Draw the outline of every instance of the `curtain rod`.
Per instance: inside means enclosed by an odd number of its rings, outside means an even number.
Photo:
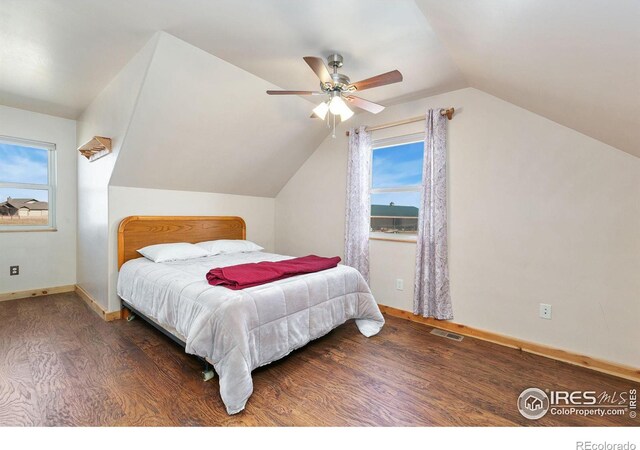
[[[426,120],[426,116],[419,116],[403,120],[380,125],[370,127],[366,127],[366,131],[374,131],[407,124],[412,123],[418,122]],[[447,116],[448,120],[452,120],[455,109],[453,107],[446,109],[441,109],[439,113],[443,116]],[[346,130],[346,135],[349,136],[350,132]],[[358,129],[354,132],[358,133]]]

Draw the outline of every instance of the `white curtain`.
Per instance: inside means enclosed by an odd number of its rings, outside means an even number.
[[[414,313],[424,316],[444,320],[453,319],[453,315],[449,289],[447,238],[446,165],[446,136],[447,118],[441,115],[439,108],[427,110],[424,150],[422,192],[422,201],[419,214],[414,295]]]
[[[368,282],[369,278],[369,241],[370,219],[370,177],[372,153],[371,148],[371,134],[365,130],[365,126],[361,126],[358,130],[351,128],[349,136],[346,205],[345,250],[345,257],[344,264],[356,268]]]

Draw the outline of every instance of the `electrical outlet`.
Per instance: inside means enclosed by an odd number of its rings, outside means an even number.
[[[552,316],[552,306],[553,305],[540,303],[539,308],[539,314],[540,318],[551,320]]]
[[[20,275],[19,274],[19,266],[17,265],[13,266],[10,266],[10,276]]]
[[[396,279],[396,290],[404,290],[404,284],[403,279]]]

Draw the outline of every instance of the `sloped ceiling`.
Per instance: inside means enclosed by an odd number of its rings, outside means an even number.
[[[450,0],[417,0],[418,4],[471,86],[480,89],[636,156],[640,156],[640,2],[633,0],[608,1],[604,0],[528,0],[522,1],[504,0],[482,1]]]
[[[327,56],[336,50],[345,56],[344,72],[355,81],[397,68],[406,76],[403,83],[366,92],[368,98],[375,101],[386,101],[403,97],[442,92],[466,86],[463,78],[413,0],[168,0],[1,0],[0,5],[0,103],[75,119],[156,31],[163,30],[256,75],[281,88],[310,90],[318,88],[318,80],[302,60],[305,55]]]
[[[278,102],[263,93],[275,86],[198,48],[165,33],[161,33],[138,98],[111,177],[110,185],[211,192],[273,197],[327,135],[327,130],[323,122],[309,119],[309,103],[295,96],[285,102]]]
[[[368,91],[364,97],[389,104],[469,86],[477,88],[640,157],[640,27],[640,2],[633,0],[518,0],[471,1],[467,0],[130,0],[1,0],[0,5],[0,104],[68,117],[75,119],[156,31],[163,30],[283,89],[315,89],[318,81],[301,59],[305,55],[326,56],[336,50],[345,56],[344,72],[355,80],[397,68],[405,75],[405,82]],[[295,104],[295,98],[270,99],[282,105]]]
[[[120,16],[126,15],[122,8],[112,8],[110,2],[55,0],[0,0],[0,103],[18,108],[75,119],[121,70],[155,33],[149,28],[141,30],[117,25]]]

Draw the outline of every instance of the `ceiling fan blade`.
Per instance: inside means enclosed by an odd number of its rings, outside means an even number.
[[[395,83],[403,81],[403,75],[397,70],[395,70],[382,74],[363,80],[353,83],[349,85],[354,87],[359,91]]]
[[[372,113],[377,114],[385,109],[385,107],[381,105],[355,96],[349,96],[345,99],[354,106]]]
[[[324,92],[314,91],[303,91],[283,90],[268,90],[265,92],[269,95],[322,95],[323,93]]]
[[[323,83],[332,83],[332,79],[328,70],[322,58],[310,56],[306,56],[303,58],[305,61]]]

